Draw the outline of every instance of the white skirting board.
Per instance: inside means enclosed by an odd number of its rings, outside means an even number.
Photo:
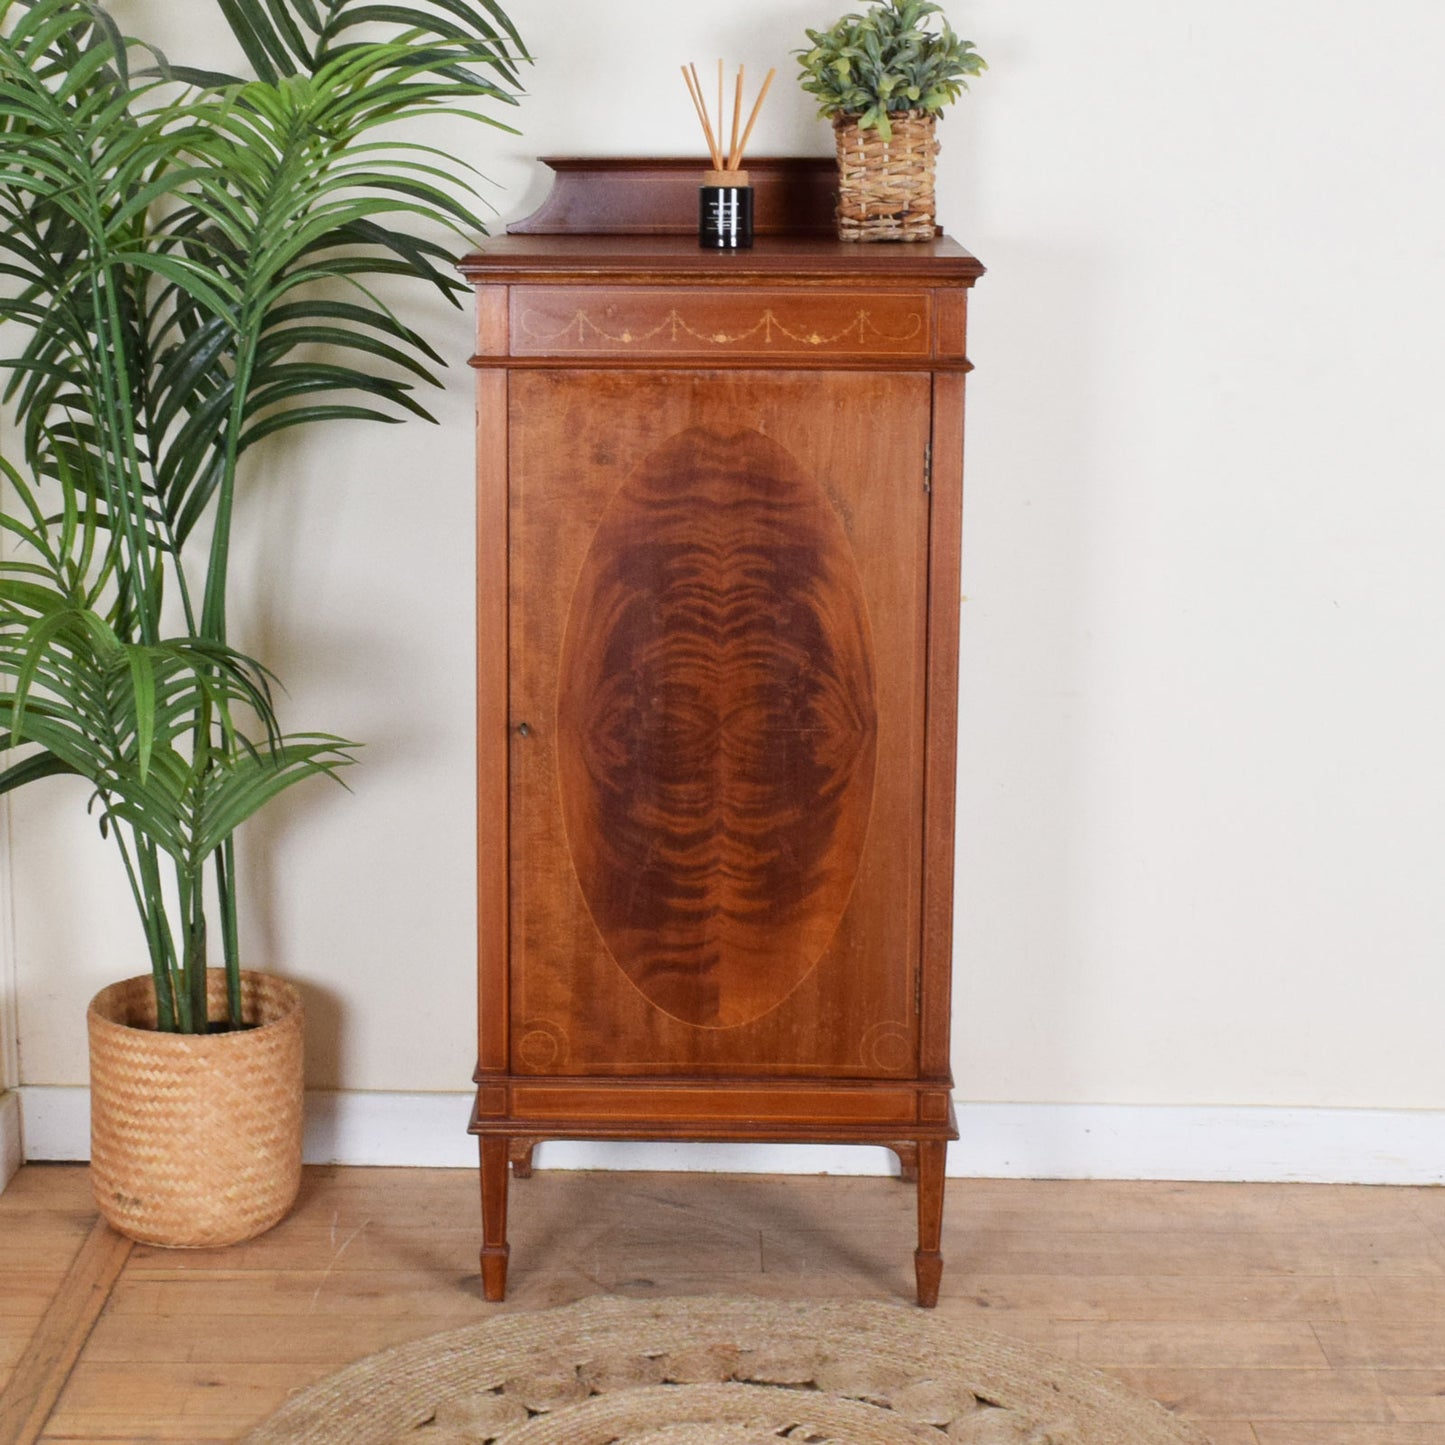
[[[18,1096],[11,1092],[0,1092],[0,1191],[2,1191],[20,1167],[23,1160],[20,1105]]]
[[[1301,1109],[1266,1107],[992,1104],[957,1104],[961,1139],[949,1149],[948,1173],[955,1177],[1170,1180],[1445,1185],[1445,1110]],[[476,1164],[475,1143],[465,1132],[473,1095],[351,1092],[308,1093],[305,1156],[309,1163],[470,1168]],[[791,1173],[887,1174],[897,1166],[886,1150],[840,1146],[559,1143],[542,1144],[536,1162],[542,1168]],[[22,1086],[26,1158],[37,1160],[80,1160],[88,1155],[88,1091],[82,1088]],[[0,1137],[8,1137],[4,1101],[0,1098]]]

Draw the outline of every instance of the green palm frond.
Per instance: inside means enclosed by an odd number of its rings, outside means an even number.
[[[148,645],[122,641],[104,618],[41,583],[0,579],[0,673],[12,686],[0,696],[0,727],[10,748],[31,743],[62,768],[92,783],[106,822],[122,821],[189,871],[197,870],[240,824],[277,793],[308,776],[335,771],[351,762],[354,745],[328,735],[283,736],[276,723],[266,672],[254,660],[206,639],[179,637]],[[236,722],[242,709],[256,718],[260,735],[252,739]]]
[[[151,951],[164,1022],[200,1032],[208,1025],[197,982],[205,976],[204,926],[197,926],[205,867],[227,850],[235,830],[277,794],[313,776],[332,776],[354,761],[355,745],[329,735],[282,735],[277,731],[266,674],[254,660],[205,639],[182,637],[150,645],[123,642],[100,614],[77,606],[46,585],[7,577],[0,580],[0,676],[12,689],[0,692],[0,748],[25,753],[0,775],[0,793],[51,775],[73,774],[89,781],[102,833],[118,845]],[[174,938],[158,864],[169,858],[185,916]],[[235,716],[244,709],[256,717],[262,732],[254,738],[241,731]]]
[[[260,80],[271,82],[299,73],[314,73],[340,52],[356,43],[355,32],[363,27],[380,25],[413,35],[418,42],[469,48],[469,56],[454,55],[450,63],[466,74],[478,66],[497,72],[510,87],[518,84],[517,61],[528,57],[521,36],[496,0],[426,0],[422,3],[387,4],[365,0],[219,0],[221,10]]]
[[[275,431],[345,418],[387,422],[428,414],[419,392],[438,383],[441,355],[383,300],[397,281],[417,281],[457,304],[464,291],[447,244],[485,231],[457,159],[395,140],[397,125],[444,112],[503,127],[494,110],[514,103],[525,47],[497,0],[217,0],[256,74],[250,79],[189,68],[122,34],[98,0],[0,0],[0,322],[18,345],[0,356],[21,455],[0,464],[13,504],[0,513],[0,532],[13,554],[0,568],[0,750],[15,750],[0,791],[65,772],[89,779],[103,832],[116,841],[142,917],[166,1026],[204,1028],[205,926],[201,866],[215,866],[227,972],[236,974],[234,830],[285,788],[352,762],[353,746],[329,735],[281,733],[265,671],[226,641],[231,530],[242,458]]]

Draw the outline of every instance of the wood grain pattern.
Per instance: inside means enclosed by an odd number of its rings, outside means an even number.
[[[779,445],[752,429],[725,436],[693,427],[667,440],[618,488],[598,526],[573,595],[561,656],[557,705],[559,782],[573,864],[593,917],[614,959],[645,998],[675,1018],[697,1026],[730,1028],[753,1021],[780,1003],[815,965],[835,933],[854,886],[871,808],[877,717],[867,611],[841,526],[820,488]]]
[[[966,328],[968,293],[963,290],[939,290],[934,301],[935,352],[939,358],[966,358]]]
[[[508,1063],[509,935],[509,838],[508,599],[508,526],[506,453],[508,380],[505,371],[477,372],[477,642],[480,664],[476,676],[478,985],[478,1069],[504,1069]]]
[[[943,1140],[920,1140],[918,1147],[917,1180],[918,1240],[914,1256],[917,1300],[921,1307],[933,1309],[938,1303],[943,1261],[941,1252],[947,1142]]]
[[[132,1242],[112,1230],[106,1222],[97,1219],[70,1267],[55,1297],[16,1364],[0,1400],[0,1445],[31,1445],[37,1441],[132,1248]]]
[[[530,1074],[755,1070],[901,1078],[916,1069],[914,989],[918,927],[927,505],[922,476],[929,427],[927,376],[538,373],[512,376],[512,718],[520,730],[513,754],[513,1067]]]
[[[963,462],[964,378],[956,375],[939,375],[933,379],[933,428],[931,440],[931,510],[929,574],[928,699],[925,745],[925,845],[928,864],[923,877],[922,967],[923,973],[920,1068],[924,1077],[951,1078],[952,959],[959,633]]]
[[[515,1084],[512,1107],[519,1118],[541,1122],[592,1120],[603,1126],[634,1122],[640,1125],[687,1122],[705,1130],[704,1117],[723,1130],[749,1124],[788,1123],[831,1126],[845,1130],[850,1126],[915,1124],[917,1104],[911,1092],[899,1088],[811,1089],[803,1085],[775,1085],[764,1088],[726,1088],[716,1084],[623,1086],[538,1083]]]
[[[504,286],[482,286],[475,288],[476,352],[478,358],[493,358],[506,355],[509,350],[509,319],[510,313],[508,288]]]
[[[0,1395],[2,1399],[36,1330],[65,1284],[68,1269],[88,1236],[96,1215],[88,1179],[75,1171],[22,1169],[0,1195]]]
[[[506,1138],[484,1136],[479,1139],[483,1237],[480,1259],[480,1267],[485,1297],[496,1302],[505,1297],[510,1248],[507,1241],[510,1141]]]

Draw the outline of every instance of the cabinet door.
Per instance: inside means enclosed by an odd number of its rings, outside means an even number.
[[[751,1073],[903,1078],[916,1073],[928,507],[924,481],[932,395],[927,374],[538,371],[510,377],[511,1047],[513,1072],[546,1075]]]

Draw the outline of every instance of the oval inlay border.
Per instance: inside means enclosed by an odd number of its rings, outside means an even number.
[[[666,1014],[695,1026],[728,1028],[750,1023],[776,1007],[817,964],[837,931],[860,865],[872,803],[877,741],[877,713],[870,633],[862,585],[846,535],[824,491],[787,450],[756,430],[723,436],[695,427],[667,439],[623,482],[601,517],[579,574],[564,627],[558,698],[559,785],[569,849],[583,895],[608,952],[643,995]]]

